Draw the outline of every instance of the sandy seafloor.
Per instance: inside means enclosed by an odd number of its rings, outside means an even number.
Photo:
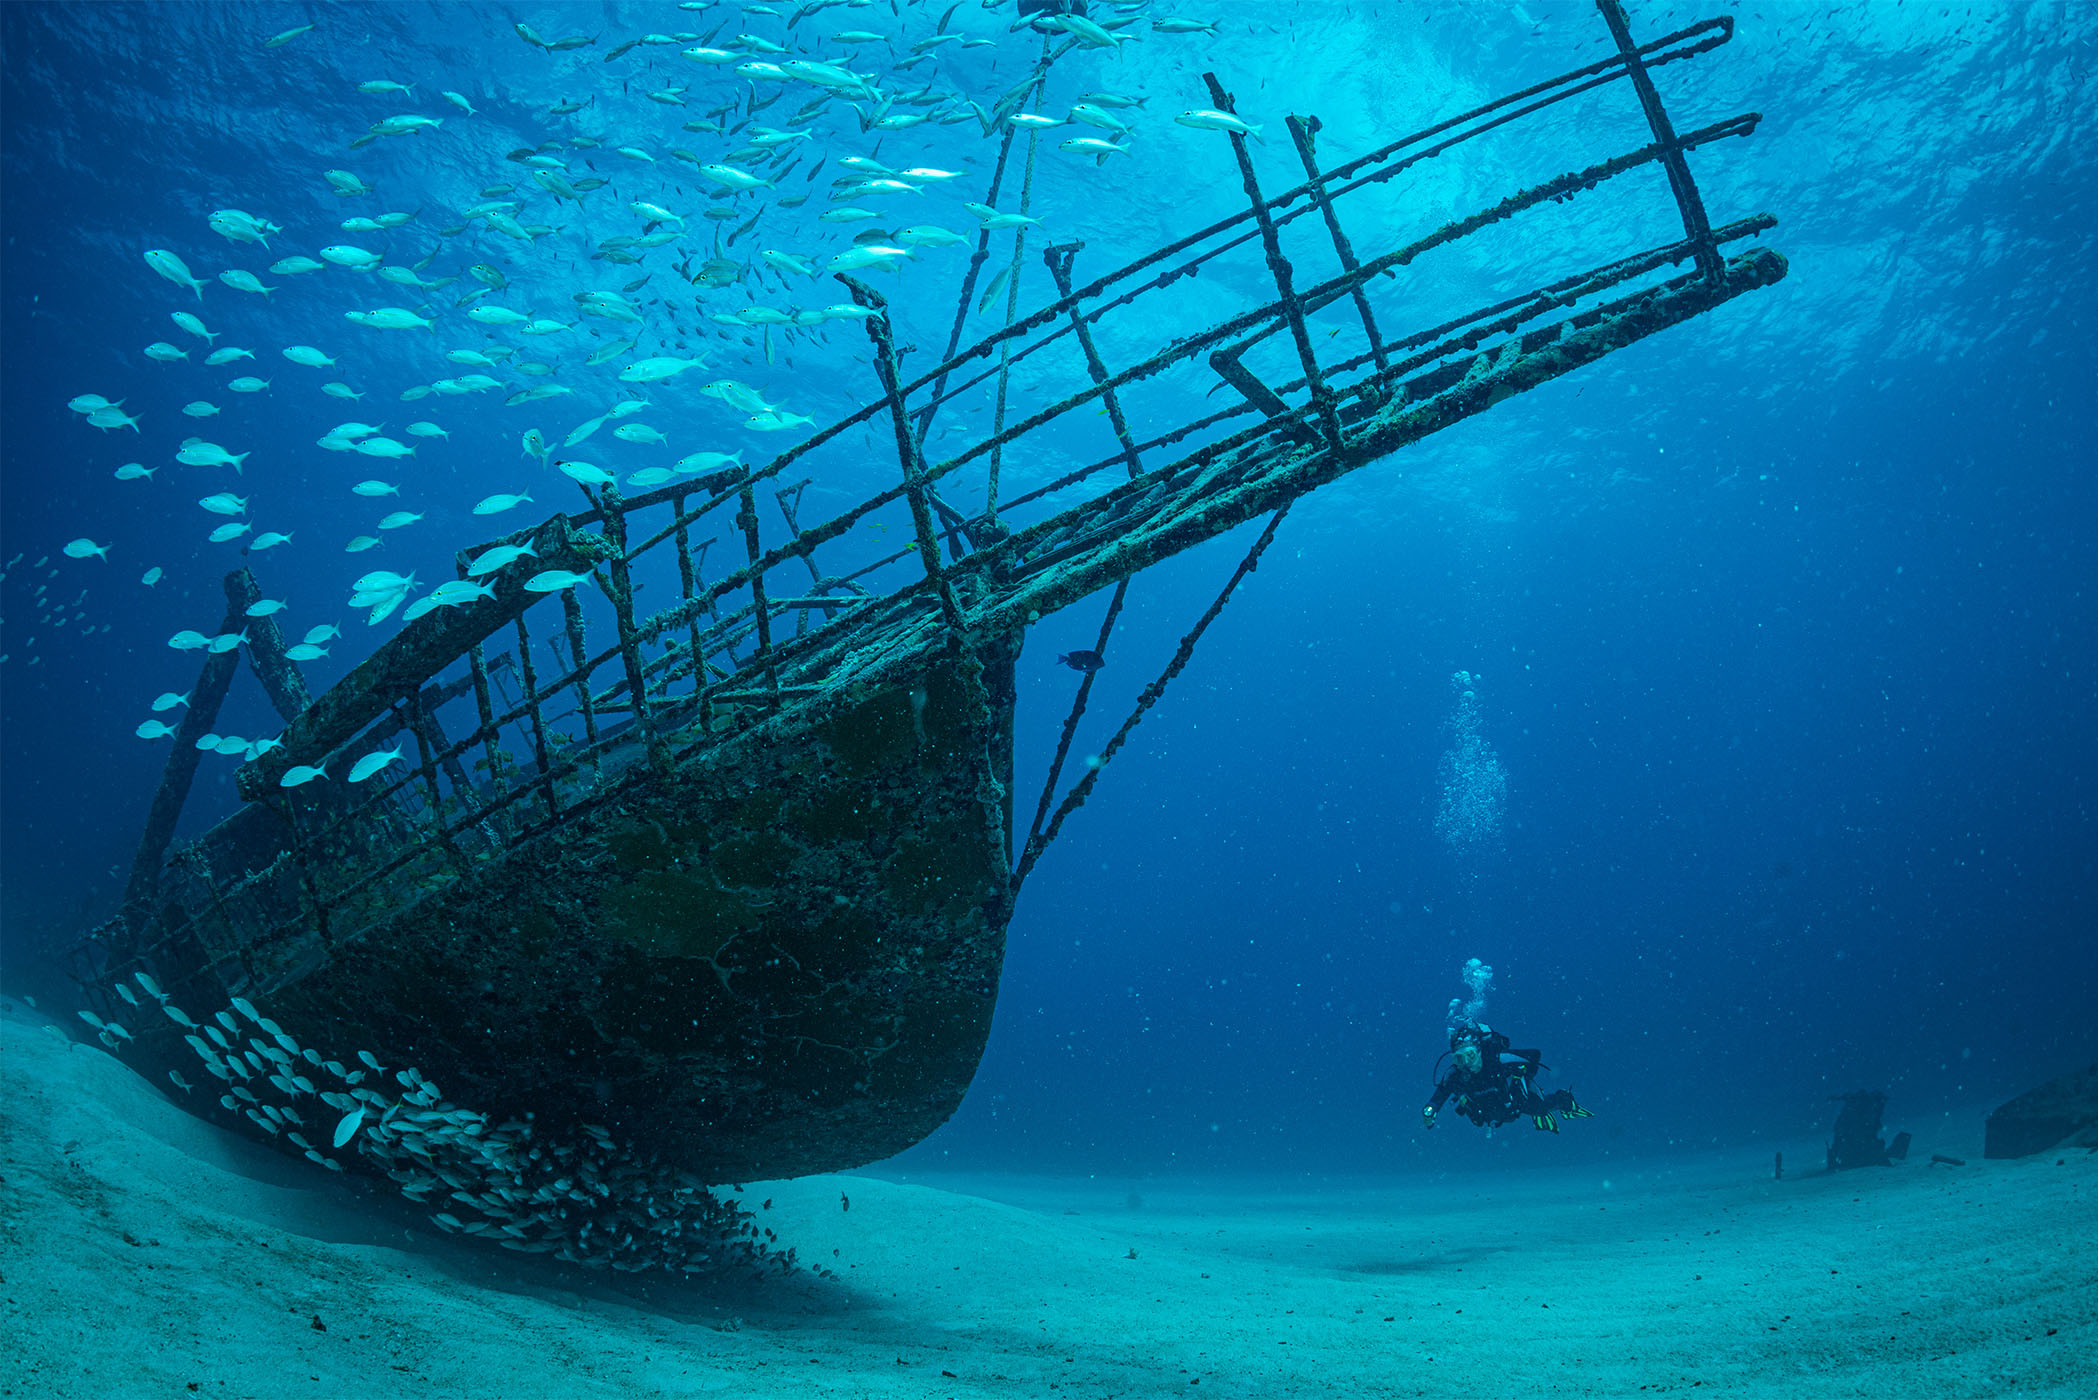
[[[589,1274],[419,1230],[407,1208],[194,1120],[107,1053],[64,1041],[19,1012],[0,1022],[0,1395],[15,1397],[418,1397],[1455,1396],[2070,1396],[2098,1396],[2098,1154],[2076,1149],[2005,1164],[1980,1160],[1980,1117],[1948,1124],[1918,1159],[1896,1168],[1773,1180],[1768,1156],[1710,1155],[1591,1171],[1343,1184],[1292,1182],[832,1176],[747,1187],[766,1224],[839,1275],[698,1286]],[[1789,1163],[1818,1162],[1819,1143],[1782,1144]],[[1964,1167],[1925,1165],[1931,1149],[1967,1157]]]

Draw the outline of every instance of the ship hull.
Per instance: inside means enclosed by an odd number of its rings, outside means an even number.
[[[162,954],[188,949],[213,972],[153,960],[198,1014],[213,1011],[200,981],[223,998],[244,994],[303,1047],[352,1065],[361,1049],[389,1066],[410,1066],[453,1102],[562,1135],[590,1123],[665,1165],[714,1182],[793,1176],[857,1166],[911,1147],[952,1115],[971,1080],[989,1031],[1010,909],[1012,651],[940,658],[910,682],[845,695],[787,724],[766,722],[660,770],[640,762],[548,829],[431,887],[343,939],[326,931],[244,942],[240,908],[189,903],[178,878],[160,916],[185,930]],[[257,848],[262,814],[250,811],[199,845]]]

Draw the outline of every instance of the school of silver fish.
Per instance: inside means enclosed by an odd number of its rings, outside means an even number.
[[[441,1230],[595,1269],[697,1275],[733,1268],[794,1267],[794,1250],[780,1249],[753,1216],[688,1171],[668,1167],[591,1122],[560,1138],[537,1131],[529,1118],[499,1117],[456,1104],[414,1066],[390,1066],[368,1049],[330,1053],[302,1044],[244,995],[207,1017],[189,1014],[146,972],[115,984],[123,1007],[107,1017],[83,1008],[75,1013],[107,1050],[123,1056],[146,1029],[172,1021],[199,1062],[198,1081],[170,1068],[165,1078],[184,1097],[218,1089],[217,1108],[328,1171],[345,1173],[344,1159],[355,1160],[365,1175],[383,1176]]]
[[[660,121],[592,131],[593,96],[502,115],[541,130],[441,215],[425,186],[402,196],[417,207],[386,212],[388,178],[352,167],[373,143],[415,140],[436,159],[459,157],[446,139],[490,108],[422,73],[374,74],[355,88],[380,113],[315,180],[344,213],[337,230],[297,232],[228,200],[185,247],[141,249],[144,267],[179,290],[166,320],[180,335],[143,349],[166,373],[223,372],[181,410],[180,440],[164,441],[117,397],[82,392],[68,404],[86,427],[154,443],[113,475],[151,490],[171,465],[192,508],[219,519],[204,538],[252,554],[286,547],[300,581],[319,575],[325,555],[372,551],[432,516],[502,516],[577,487],[645,489],[768,454],[757,435],[812,430],[791,376],[797,347],[875,313],[840,298],[830,273],[880,273],[907,287],[915,269],[983,236],[1012,238],[1042,222],[1030,212],[970,201],[987,183],[987,162],[912,154],[970,139],[1077,129],[1054,148],[1116,180],[1109,157],[1127,154],[1148,97],[1099,89],[1060,97],[1061,70],[1039,80],[1035,64],[1054,47],[1078,54],[1088,74],[1147,37],[1215,34],[1212,21],[1160,13],[1146,0],[1017,14],[1010,0],[936,6],[898,0],[813,0],[790,8],[686,2],[675,9],[705,27],[689,31],[545,36],[518,22],[516,39],[550,58],[592,50],[594,70],[561,59],[561,80],[615,84],[661,111]],[[315,395],[351,404],[414,405],[338,423],[316,446],[384,473],[325,488],[393,507],[338,544],[268,528],[271,507],[310,487],[245,445],[253,405]],[[438,466],[454,448],[439,405],[481,396],[557,421],[523,428],[516,489],[449,500]],[[345,602],[372,626],[493,599],[495,573],[533,551],[502,544],[472,559],[467,576],[423,592],[415,571],[371,570],[356,579]],[[226,346],[209,320],[303,298],[353,302],[328,345]],[[964,92],[946,57],[988,47],[1018,81],[998,92]],[[325,661],[342,628],[332,619],[285,638],[294,663]],[[1261,128],[1229,113],[1198,107],[1172,118],[1178,125],[1261,140]],[[51,601],[52,568],[35,593],[42,625],[94,629],[80,603]],[[512,585],[542,594],[589,585],[589,574],[543,569]],[[251,760],[278,741],[206,734],[197,748]],[[223,653],[249,637],[182,630],[170,648]],[[264,50],[330,42],[322,23],[257,38]],[[762,387],[724,376],[713,361],[732,356],[770,377]],[[84,536],[62,545],[67,559],[110,562],[108,547]],[[364,782],[401,757],[366,754],[341,781]],[[287,772],[284,786],[336,780],[323,766]],[[147,718],[134,731],[145,740],[173,737],[176,725]],[[641,467],[603,465],[636,448],[657,459]],[[188,702],[170,690],[152,705],[158,715]],[[264,599],[248,615],[268,618],[289,603]],[[1002,274],[978,302],[979,315],[1001,290]]]

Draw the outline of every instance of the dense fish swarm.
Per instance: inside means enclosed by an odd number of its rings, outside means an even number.
[[[366,1050],[344,1061],[303,1046],[243,996],[201,1023],[171,1001],[147,973],[134,979],[151,1001],[122,996],[142,1017],[153,1004],[178,1027],[207,1072],[227,1086],[217,1103],[231,1118],[323,1168],[342,1173],[346,1156],[362,1175],[387,1178],[444,1231],[483,1238],[516,1252],[542,1254],[586,1268],[702,1274],[726,1270],[793,1269],[796,1257],[748,1212],[716,1195],[704,1182],[621,1146],[606,1128],[586,1123],[562,1140],[537,1131],[529,1118],[500,1121],[449,1101],[414,1067],[391,1069]],[[135,1038],[126,1026],[83,1009],[78,1014],[113,1053]],[[168,1078],[185,1093],[195,1088],[176,1071]]]
[[[250,454],[208,439],[253,436],[256,398],[401,401],[439,418],[476,400],[570,417],[572,428],[517,425],[502,432],[543,477],[542,510],[573,481],[591,497],[619,486],[643,491],[735,462],[771,434],[813,431],[818,419],[780,400],[839,393],[830,376],[795,370],[793,354],[879,312],[842,296],[833,274],[876,273],[924,286],[942,259],[991,258],[999,269],[974,309],[981,316],[1019,276],[1036,157],[1098,168],[1130,150],[1144,95],[1075,90],[1063,73],[1109,71],[1129,43],[1216,33],[1209,20],[1160,13],[1146,0],[1070,6],[807,0],[791,7],[688,2],[662,14],[703,30],[554,36],[511,26],[557,81],[603,82],[604,92],[539,106],[496,92],[474,98],[441,85],[491,82],[487,73],[366,75],[355,92],[377,103],[434,106],[444,115],[397,111],[340,134],[344,148],[312,183],[336,227],[314,226],[307,210],[234,208],[276,195],[230,190],[184,246],[139,249],[146,268],[178,290],[166,320],[180,333],[142,350],[171,375],[213,370],[166,441],[120,398],[82,392],[67,406],[100,433],[128,434],[184,467],[243,474]],[[300,582],[319,581],[334,553],[430,548],[425,520],[497,514],[534,501],[534,490],[486,490],[443,500],[419,450],[448,451],[451,430],[424,417],[386,434],[386,422],[341,422],[314,440],[324,452],[391,462],[402,479],[333,483],[289,477],[281,441],[265,441],[249,490],[192,497],[215,521],[202,539],[246,552],[279,549]],[[346,603],[375,625],[493,600],[496,587],[552,594],[592,582],[557,570],[428,592],[412,570],[350,588]],[[328,541],[259,525],[319,489],[400,506]],[[311,23],[254,39],[269,65],[293,64],[330,38]],[[1201,107],[1171,118],[1185,128],[1260,138],[1260,126]],[[323,344],[291,344],[274,308],[320,310]],[[778,388],[723,378],[710,361],[722,355],[791,377]],[[288,648],[298,665],[331,661],[329,622]],[[247,640],[183,630],[169,646],[223,652]],[[431,159],[352,169],[375,142]],[[110,561],[110,545],[83,535],[61,548],[73,560]],[[149,492],[159,464],[122,464],[114,476]],[[132,731],[143,740],[170,738],[176,726],[146,719]],[[211,749],[246,763],[267,750],[229,742]],[[83,623],[55,606],[41,619],[54,627]],[[231,255],[262,268],[205,266]],[[496,156],[488,138],[525,143]],[[404,208],[350,212],[391,198]],[[619,421],[650,410],[663,422]],[[340,781],[316,767],[305,781]]]

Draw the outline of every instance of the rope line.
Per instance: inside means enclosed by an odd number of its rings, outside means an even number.
[[[1086,709],[1089,696],[1097,671],[1087,671],[1084,676],[1065,721],[1053,760],[1045,780],[1023,850],[1033,849],[1038,841],[1079,721]],[[1126,578],[1118,583],[1101,627],[1094,651],[1103,654],[1126,596],[1128,582]]]
[[[1021,265],[1026,241],[1026,225],[1016,227],[1012,258],[1006,271],[1007,292],[1004,322],[1009,329],[1017,317]],[[1000,344],[1000,361],[994,418],[994,432],[1002,432],[1006,419],[1012,343],[1006,340]],[[1027,150],[1019,212],[1024,216],[1030,210],[1037,155],[1039,130],[1030,126],[1027,135]],[[996,521],[1002,466],[1003,443],[991,453],[987,474],[985,518]],[[1048,76],[1046,57],[1041,74],[1035,83],[1030,101],[1039,96]]]
[[[1204,632],[1226,606],[1240,582],[1255,568],[1291,508],[1287,505],[1276,511],[1208,610],[1180,643],[1173,658],[1163,672],[1141,694],[1135,708],[1058,807],[1046,830],[1030,836],[1028,845],[1011,879],[1015,893],[1030,873],[1040,857],[1057,836],[1065,819],[1086,801],[1098,778],[1146,713],[1163,695],[1167,687],[1186,665]]]

